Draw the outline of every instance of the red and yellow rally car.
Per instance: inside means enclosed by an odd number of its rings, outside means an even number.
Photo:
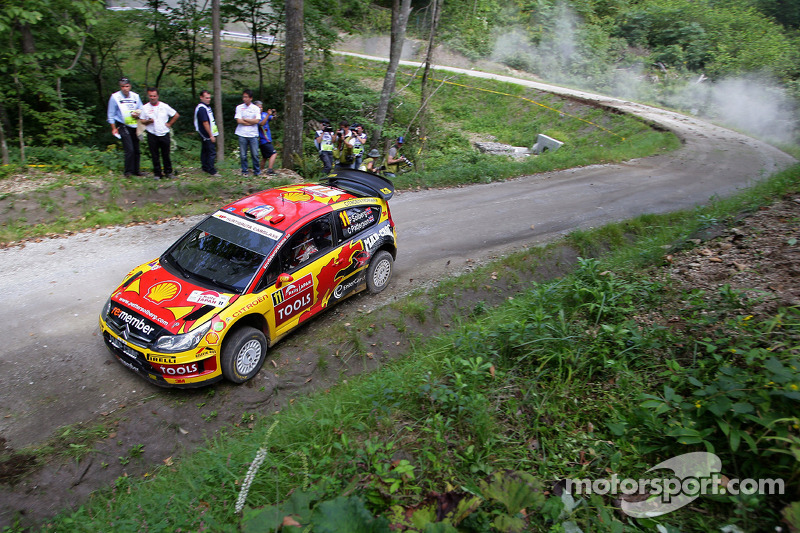
[[[395,191],[390,180],[356,170],[337,170],[318,184],[291,185],[263,191],[234,202],[207,217],[170,246],[161,257],[133,269],[112,294],[101,313],[99,322],[106,346],[122,364],[159,386],[198,387],[224,378],[239,384],[255,376],[265,361],[268,348],[300,324],[331,305],[362,290],[377,294],[389,284],[396,255],[396,235],[388,204]]]

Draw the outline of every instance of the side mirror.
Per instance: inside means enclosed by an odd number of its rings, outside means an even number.
[[[279,275],[276,283],[276,287],[280,287],[285,284],[292,282],[294,278],[289,274],[285,273],[283,273]]]

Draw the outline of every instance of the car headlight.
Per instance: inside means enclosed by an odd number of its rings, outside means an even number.
[[[107,320],[111,305],[111,298],[109,298],[104,305],[102,310],[101,313],[101,318],[105,321]]]
[[[157,339],[155,346],[157,350],[170,353],[175,352],[180,352],[193,349],[197,346],[203,337],[211,327],[211,321],[209,321],[199,327],[185,334],[163,336]]]

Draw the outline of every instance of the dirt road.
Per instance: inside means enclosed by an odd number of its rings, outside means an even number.
[[[109,417],[127,407],[123,418],[135,441],[144,445],[154,463],[203,441],[210,427],[196,405],[209,396],[208,391],[184,392],[163,391],[141,380],[112,359],[97,335],[97,315],[111,290],[129,269],[160,254],[165,247],[196,221],[189,219],[161,224],[107,229],[0,250],[0,314],[5,333],[0,358],[0,443],[16,449],[45,440],[62,426]],[[496,78],[562,94],[634,114],[676,133],[685,144],[677,152],[613,165],[600,165],[520,178],[506,182],[452,189],[399,193],[390,204],[399,233],[400,246],[393,285],[384,299],[443,277],[470,259],[478,261],[521,247],[544,242],[577,228],[587,228],[645,213],[666,212],[703,203],[715,195],[727,195],[795,162],[791,156],[751,138],[686,116],[633,103],[466,70],[468,74]],[[120,470],[91,463],[69,465],[43,473],[6,493],[0,506],[0,527],[8,523],[15,511],[23,510],[41,516],[81,499],[85,494],[120,474]],[[264,371],[250,387],[219,386],[216,393],[239,411],[215,414],[221,423],[230,421],[245,411],[269,410],[278,394],[301,389],[311,361],[299,362],[280,378]],[[360,297],[320,320],[333,320],[375,303]],[[303,331],[285,341],[302,350]],[[42,496],[38,509],[31,508],[36,495]],[[106,453],[116,459],[112,443]]]

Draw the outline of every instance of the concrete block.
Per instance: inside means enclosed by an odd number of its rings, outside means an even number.
[[[563,145],[564,143],[542,134],[538,134],[536,142],[531,148],[531,152],[538,155],[546,151],[555,151]]]

